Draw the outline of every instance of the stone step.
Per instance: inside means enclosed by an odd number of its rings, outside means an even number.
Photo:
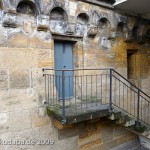
[[[129,116],[127,115],[122,115],[117,121],[116,119],[116,123],[119,124],[123,124],[127,122],[128,120],[129,122]]]
[[[134,125],[135,125],[136,121],[134,119],[130,118],[128,121],[123,124],[125,127],[130,127]]]
[[[122,116],[122,113],[120,112],[114,112],[110,115],[109,115],[108,119],[112,120],[116,120],[121,118],[120,117]]]

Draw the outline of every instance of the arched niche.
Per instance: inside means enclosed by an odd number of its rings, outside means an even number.
[[[17,7],[17,13],[30,15],[34,16],[38,15],[38,11],[36,7],[35,3],[31,2],[33,1],[28,1],[24,0],[20,2],[19,3]]]
[[[118,22],[117,31],[119,33],[123,33],[125,30],[125,23],[124,22],[120,22],[119,24]]]
[[[77,18],[77,22],[78,24],[87,25],[89,21],[89,16],[85,13],[80,13]]]
[[[50,13],[50,20],[61,21],[65,21],[66,22],[68,20],[67,13],[64,11],[65,10],[59,7],[56,7],[52,9]]]
[[[139,31],[139,27],[138,26],[134,26],[132,32],[132,36],[133,40],[138,40],[138,39],[139,35],[138,37]]]
[[[126,30],[125,23],[123,22],[119,22],[117,26],[116,36],[121,37],[123,36]]]
[[[106,18],[101,18],[99,22],[99,25],[100,29],[110,29],[111,27],[110,21]]]

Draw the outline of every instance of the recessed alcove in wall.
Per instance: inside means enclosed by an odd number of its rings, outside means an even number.
[[[123,22],[119,22],[121,23],[118,23],[116,36],[119,37],[121,36],[122,37],[125,30],[125,23]]]
[[[36,6],[33,2],[29,1],[26,1],[24,0],[20,2],[17,7],[17,13],[24,14],[33,15],[31,16],[35,16],[39,13],[38,12],[36,8]]]
[[[127,50],[127,76],[129,80],[133,80],[137,79],[137,78],[139,75],[139,64],[137,59],[138,57],[137,53],[138,55],[138,50],[134,49],[130,49],[132,50]]]
[[[50,13],[50,20],[54,20],[63,21],[67,21],[68,20],[67,17],[68,19],[67,14],[62,8],[58,7],[55,7],[55,9],[54,7]]]
[[[77,18],[77,23],[80,24],[87,25],[89,21],[89,16],[85,13],[80,13]]]
[[[138,38],[139,28],[138,26],[134,26],[132,32],[132,36],[133,40],[136,40],[137,42]]]
[[[109,29],[111,26],[109,20],[106,18],[101,18],[99,22],[99,25],[100,29]]]

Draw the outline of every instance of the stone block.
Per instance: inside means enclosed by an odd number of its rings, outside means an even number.
[[[43,127],[40,127],[39,130],[39,135],[41,139],[44,138],[53,138],[51,132],[52,134],[51,129],[52,128],[50,124]]]
[[[60,140],[73,137],[80,135],[84,129],[84,125],[81,123],[79,123],[75,125],[72,125],[72,128],[70,124],[70,127],[67,127],[63,129],[58,129],[58,140]]]
[[[39,69],[35,68],[32,68],[31,71],[32,75],[32,79],[31,83],[34,88],[36,87],[40,88],[38,87],[44,88],[45,85],[43,84],[45,84],[43,74],[42,68],[37,68]]]
[[[65,33],[69,35],[73,35],[75,32],[76,26],[75,22],[73,25],[73,23],[69,23],[66,28],[66,29]]]
[[[46,58],[51,59],[51,49],[39,49],[38,52],[38,57],[39,61],[41,59],[48,59]]]
[[[11,27],[15,28],[17,25],[17,21],[16,23],[17,18],[17,14],[16,13],[8,12],[4,12],[3,21],[3,26],[6,27]]]
[[[8,132],[10,129],[10,123],[9,120],[10,122],[9,113],[0,113],[0,133],[4,132]]]
[[[89,37],[95,37],[97,35],[98,31],[98,27],[94,26],[90,26],[88,29],[88,33],[87,33]]]
[[[19,131],[31,128],[31,115],[29,111],[17,111],[13,112],[10,112],[10,119],[11,117],[10,122],[10,129],[12,132],[17,131]]]
[[[26,35],[21,32],[22,33],[18,33],[10,34],[8,38],[8,47],[14,48],[12,47],[21,48],[27,48],[28,43],[28,39],[27,35]]]
[[[49,49],[50,51],[51,47],[51,40],[47,40],[47,38],[41,39],[37,37],[34,37],[29,39],[29,43],[28,44],[29,48],[33,48],[44,49]],[[45,36],[43,35],[38,35],[41,36]]]
[[[45,150],[78,150],[79,149],[78,146],[78,137],[77,136],[75,137],[70,138],[63,140],[61,140],[56,142],[52,145],[40,145],[38,146],[38,150],[42,150],[40,149]]]
[[[10,72],[10,88],[13,89],[24,89],[29,87],[30,86],[29,71],[28,69],[11,69]]]
[[[100,148],[100,150],[102,149],[103,150],[109,150],[114,147],[117,146],[117,140],[113,140],[111,141],[101,145]]]
[[[7,90],[8,88],[8,71],[5,69],[1,69],[0,72],[0,90]]]
[[[117,144],[120,145],[127,142],[127,136],[123,136],[118,139],[117,140]]]
[[[72,130],[73,125],[62,125],[61,122],[57,121],[59,120],[53,119],[52,118],[52,123],[55,128],[59,129],[59,132],[61,130],[65,131],[63,130],[65,129],[68,128],[66,129],[71,128]],[[61,133],[60,132],[60,134],[61,134]]]
[[[49,20],[49,16],[41,15],[40,14],[37,18],[37,27],[39,31],[45,31],[49,29],[49,22],[50,24]]]
[[[12,140],[14,142],[19,141],[17,140],[21,141],[25,141],[23,140],[27,141],[28,139],[28,141],[36,138],[36,140],[40,138],[38,138],[39,135],[38,128],[36,129],[32,129],[26,130],[19,132],[9,132],[2,134],[1,135],[1,139],[5,141]],[[2,150],[18,150],[22,149],[31,150],[37,150],[37,145],[19,144],[15,144],[13,145],[2,145]]]
[[[21,140],[29,140],[27,139],[34,140],[38,140],[39,139],[39,135],[40,131],[39,133],[39,128],[29,128],[31,129],[23,130],[17,133],[16,137]]]
[[[41,59],[39,60],[38,61],[38,66],[39,68],[43,68],[46,67],[44,68],[49,67],[54,67],[54,60],[52,59]]]
[[[83,131],[80,133],[79,146],[87,145],[87,144],[92,142],[101,141],[102,139],[102,132],[100,123],[89,123],[91,124],[86,124]]]
[[[11,90],[10,92],[6,91],[2,93],[1,91],[0,95],[1,94],[2,101],[1,99],[0,102],[1,107],[0,112],[5,112],[18,111],[23,109],[24,110],[35,108],[37,108],[39,104],[38,103],[38,96],[36,94],[30,95],[29,96],[26,90]]]
[[[111,127],[107,127],[102,129],[102,137],[103,143],[105,143],[109,141],[112,141],[113,139],[113,130],[112,125]]]
[[[80,145],[80,150],[99,150],[99,146],[102,144],[102,140],[100,138],[99,140],[93,141],[81,146]]]
[[[77,3],[75,2],[71,2],[70,0],[69,4],[70,10],[69,8],[70,12],[71,17],[72,16],[76,16],[77,7]]]
[[[125,129],[124,131],[124,128],[119,126],[116,126],[113,131],[113,137],[116,138],[120,136],[125,135],[128,133]]]
[[[9,67],[13,68],[13,67],[17,68],[22,67],[24,68],[35,67],[37,66],[37,50],[33,49],[21,48],[6,48],[2,47],[4,48],[0,48],[0,67],[3,68]]]
[[[50,122],[50,118],[48,116],[40,117],[38,114],[38,109],[34,108],[31,112],[32,116],[32,127],[42,127],[48,125]]]
[[[5,28],[0,27],[0,34],[1,32],[0,37],[1,40],[0,41],[0,46],[5,47],[7,46],[8,42],[8,32],[3,29]]]

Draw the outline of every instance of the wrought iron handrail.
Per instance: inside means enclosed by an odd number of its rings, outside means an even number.
[[[147,116],[147,119],[145,120],[142,115],[143,115],[143,111],[147,113],[148,114],[144,114],[145,116],[148,115],[149,115],[150,109],[150,96],[149,96],[143,91],[135,85],[129,81],[129,80],[124,77],[119,73],[113,69],[109,69],[113,71],[110,71],[110,83],[112,79],[112,77],[113,77],[123,84],[123,85],[127,86],[130,90],[135,91],[133,92],[137,94],[137,103],[136,105],[138,106],[134,106],[137,110],[136,109],[137,114],[135,115],[134,115],[127,111],[127,113],[131,115],[136,118],[136,121],[137,129],[140,125],[140,121],[148,125],[150,125],[149,116]],[[113,100],[112,103],[113,104],[120,108],[121,109],[117,104],[114,104]],[[147,108],[144,107],[148,107],[147,109],[149,110],[144,111],[146,110],[143,110]],[[118,77],[115,77],[117,76],[112,73],[114,73],[118,75]],[[124,83],[122,80],[126,81],[127,83]],[[111,100],[110,101],[110,107],[112,107],[111,104]],[[109,84],[112,86],[112,83]],[[128,82],[129,85],[127,85]],[[134,86],[134,90],[133,88]],[[133,87],[130,87],[131,86]],[[111,96],[110,98],[111,99]],[[149,99],[146,99],[147,98]],[[130,100],[131,102],[131,99]],[[145,104],[142,104],[143,103]]]
[[[84,69],[80,68],[76,69],[62,69],[44,68],[45,84],[45,89],[46,97],[48,104],[54,107],[61,108],[62,116],[63,119],[62,122],[65,123],[66,117],[70,112],[74,113],[78,113],[82,110],[90,109],[90,111],[100,109],[100,104],[109,104],[109,111],[113,113],[113,107],[115,106],[128,114],[133,116],[136,120],[137,124],[137,127],[140,126],[140,121],[150,126],[149,112],[150,114],[150,97],[143,91],[119,73],[113,69],[109,68],[88,68]],[[67,76],[65,72],[74,72],[79,72],[86,71],[78,75],[76,74],[72,76]],[[69,81],[73,79],[74,95],[70,95],[70,88],[71,82]],[[65,100],[66,98],[66,91],[69,91],[69,102]],[[61,74],[57,75],[55,73],[57,72],[61,72]],[[48,73],[45,71],[52,71],[53,73]],[[65,86],[67,83],[68,87],[66,89]],[[72,106],[69,110],[68,106]],[[88,71],[92,71],[89,74]],[[75,98],[70,98],[72,96]],[[73,105],[72,103],[73,100]]]
[[[127,79],[124,77],[119,73],[113,69],[110,69],[114,71],[112,72],[114,72],[119,75],[119,76],[125,80],[131,85],[141,92],[142,93],[149,98],[150,98],[150,96],[149,96],[143,91],[136,86]]]

